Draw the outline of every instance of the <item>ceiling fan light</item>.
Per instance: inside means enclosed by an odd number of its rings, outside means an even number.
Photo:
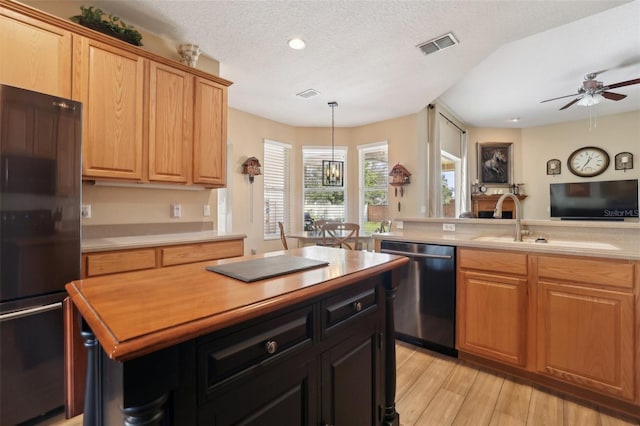
[[[595,105],[601,102],[604,98],[601,94],[595,93],[597,94],[589,95],[589,94],[582,97],[577,103],[578,105],[583,106],[590,106]]]

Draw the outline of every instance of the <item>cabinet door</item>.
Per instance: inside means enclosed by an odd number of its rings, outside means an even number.
[[[150,62],[148,83],[149,87],[149,94],[148,147],[149,159],[148,168],[149,180],[182,183],[187,183],[191,164],[193,97],[193,76],[183,71],[154,62]]]
[[[226,186],[226,137],[227,115],[227,88],[217,83],[198,77],[195,80],[194,136],[193,157],[193,183],[221,187]]]
[[[0,7],[0,50],[2,57],[0,64],[0,82],[14,86],[39,92],[67,98],[71,98],[71,33],[67,31]]]
[[[74,58],[78,71],[73,83],[73,94],[75,99],[91,107],[85,107],[83,113],[83,176],[89,178],[112,178],[138,181],[143,177],[142,163],[143,145],[143,93],[144,59],[134,54],[79,36],[74,36]]]
[[[50,98],[43,98],[34,93],[26,91],[4,91],[3,96],[1,125],[2,139],[2,154],[9,155],[36,157],[50,159],[55,159],[56,153],[59,112],[57,108],[52,105]]]
[[[322,424],[358,426],[368,426],[380,424],[379,412],[380,400],[380,362],[378,338],[378,333],[370,332],[365,335],[360,334],[345,340],[330,349],[322,355],[322,378],[321,383],[322,395],[321,416]]]
[[[524,365],[526,361],[527,299],[527,279],[499,275],[462,271],[459,276],[458,295],[458,345],[460,350],[471,352],[496,360],[520,366]]]
[[[548,281],[540,281],[538,287],[538,336],[537,367],[538,371],[564,381],[594,390],[630,400],[634,398],[634,330],[633,294],[559,284]]]
[[[219,396],[207,403],[198,410],[198,425],[204,426],[251,425],[269,425],[288,426],[311,425],[317,424],[317,373],[314,361],[308,361],[298,356],[247,380],[231,384],[220,390]]]

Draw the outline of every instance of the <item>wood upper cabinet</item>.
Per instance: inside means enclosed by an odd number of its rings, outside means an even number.
[[[56,158],[58,124],[59,116],[57,108],[51,105],[51,101],[45,101],[35,96],[23,96],[12,98],[14,92],[7,92],[4,99],[1,119],[2,143],[2,153],[6,155],[25,156],[32,156],[42,158],[52,159]],[[6,126],[10,122],[12,126]]]
[[[538,327],[537,370],[541,373],[582,387],[629,400],[634,400],[635,394],[634,343],[635,339],[634,298],[634,264],[623,261],[578,259],[540,256],[538,268]],[[610,288],[602,287],[608,283]]]
[[[148,180],[155,181],[186,183],[190,182],[191,160],[193,133],[193,83],[194,77],[190,74],[176,68],[150,61],[147,81],[148,87],[148,131],[147,135],[148,147]]]
[[[71,49],[71,33],[64,29],[26,16],[17,12],[0,7],[0,50],[2,57],[0,64],[0,82],[6,84],[52,95],[67,98],[71,97],[72,64]]]
[[[517,366],[524,366],[526,362],[528,315],[528,301],[527,256],[523,254],[504,252],[500,253],[469,249],[459,249],[458,256],[459,269],[458,273],[457,344],[459,350],[466,351]]]
[[[143,105],[144,59],[136,54],[84,37],[74,35],[74,66],[73,97],[85,105],[83,116],[83,178],[108,178],[140,181],[143,177]]]
[[[203,184],[209,186],[222,187],[226,185],[226,149],[227,109],[227,90],[225,86],[197,76],[195,82],[194,138],[193,153],[193,184]]]

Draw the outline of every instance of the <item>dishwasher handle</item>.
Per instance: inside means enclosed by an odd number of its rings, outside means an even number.
[[[448,255],[429,254],[419,253],[408,252],[386,249],[381,249],[381,253],[401,255],[409,257],[421,258],[432,259],[443,259],[448,260],[452,259],[452,256]]]

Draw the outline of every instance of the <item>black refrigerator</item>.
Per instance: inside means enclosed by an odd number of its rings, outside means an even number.
[[[13,425],[55,412],[64,405],[64,343],[62,302],[66,295],[64,284],[80,277],[81,129],[81,103],[0,84],[0,240],[0,425]]]

